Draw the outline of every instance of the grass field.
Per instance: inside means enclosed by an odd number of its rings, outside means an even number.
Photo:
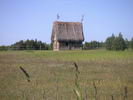
[[[124,96],[128,95],[127,96],[126,100],[133,100],[133,51],[129,50],[116,52],[118,51],[95,50],[91,50],[87,51],[62,51],[58,52],[48,51],[1,51],[0,54],[0,100],[77,100],[76,95],[73,90],[75,87],[75,71],[74,62],[76,62],[79,67],[79,80],[80,90],[85,100],[95,100],[95,94],[97,100],[124,100]],[[29,73],[30,77],[30,82],[28,82],[26,77],[19,67],[21,66]],[[95,82],[96,90],[93,84],[94,84]]]

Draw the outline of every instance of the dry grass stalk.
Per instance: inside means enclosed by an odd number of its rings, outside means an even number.
[[[76,72],[79,73],[79,68],[77,64],[76,63],[75,61],[74,64],[74,65],[76,69]]]
[[[95,100],[97,100],[97,88],[94,81],[93,80],[94,92],[94,96]]]
[[[128,97],[127,93],[128,95],[128,91],[126,85],[124,88],[124,100],[126,100]]]
[[[111,96],[111,100],[114,100],[114,96],[112,94]]]
[[[59,91],[58,80],[57,78],[56,83],[56,100],[60,99],[59,98],[58,91]]]
[[[79,77],[79,68],[77,64],[75,62],[74,64],[76,69],[75,76],[75,84],[74,93],[76,94],[77,98],[77,100],[83,100],[82,95],[79,84],[78,80],[79,81],[78,77],[79,79],[78,75]]]
[[[30,77],[26,70],[22,67],[20,65],[19,69],[20,68],[23,73],[24,73],[27,78],[27,81],[30,82]]]
[[[85,89],[85,100],[88,100],[87,89]]]
[[[42,92],[43,98],[45,100],[47,100],[46,96],[46,92],[44,88],[43,90],[43,94]]]

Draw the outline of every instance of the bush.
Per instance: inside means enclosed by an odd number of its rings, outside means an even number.
[[[0,51],[4,51],[8,50],[8,46],[0,46]]]

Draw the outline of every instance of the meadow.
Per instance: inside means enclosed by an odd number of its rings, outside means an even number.
[[[119,51],[94,50],[72,51],[61,51],[57,52],[51,51],[40,51],[28,50],[26,51],[0,51],[0,100],[77,100],[77,97],[74,91],[75,87],[76,89],[75,82],[75,74],[76,72],[74,64],[75,62],[78,66],[79,70],[78,78],[78,82],[82,96],[86,100],[133,100],[133,50]],[[30,82],[27,81],[27,78],[24,73],[20,70],[20,66],[26,70],[30,77]]]

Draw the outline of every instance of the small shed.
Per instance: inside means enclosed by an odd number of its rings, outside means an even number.
[[[65,50],[71,50],[78,49],[82,49],[82,43],[84,40],[83,30],[83,26],[82,23],[78,22],[67,22],[55,21],[53,24],[51,39],[51,40],[53,44],[53,49],[54,51]]]

